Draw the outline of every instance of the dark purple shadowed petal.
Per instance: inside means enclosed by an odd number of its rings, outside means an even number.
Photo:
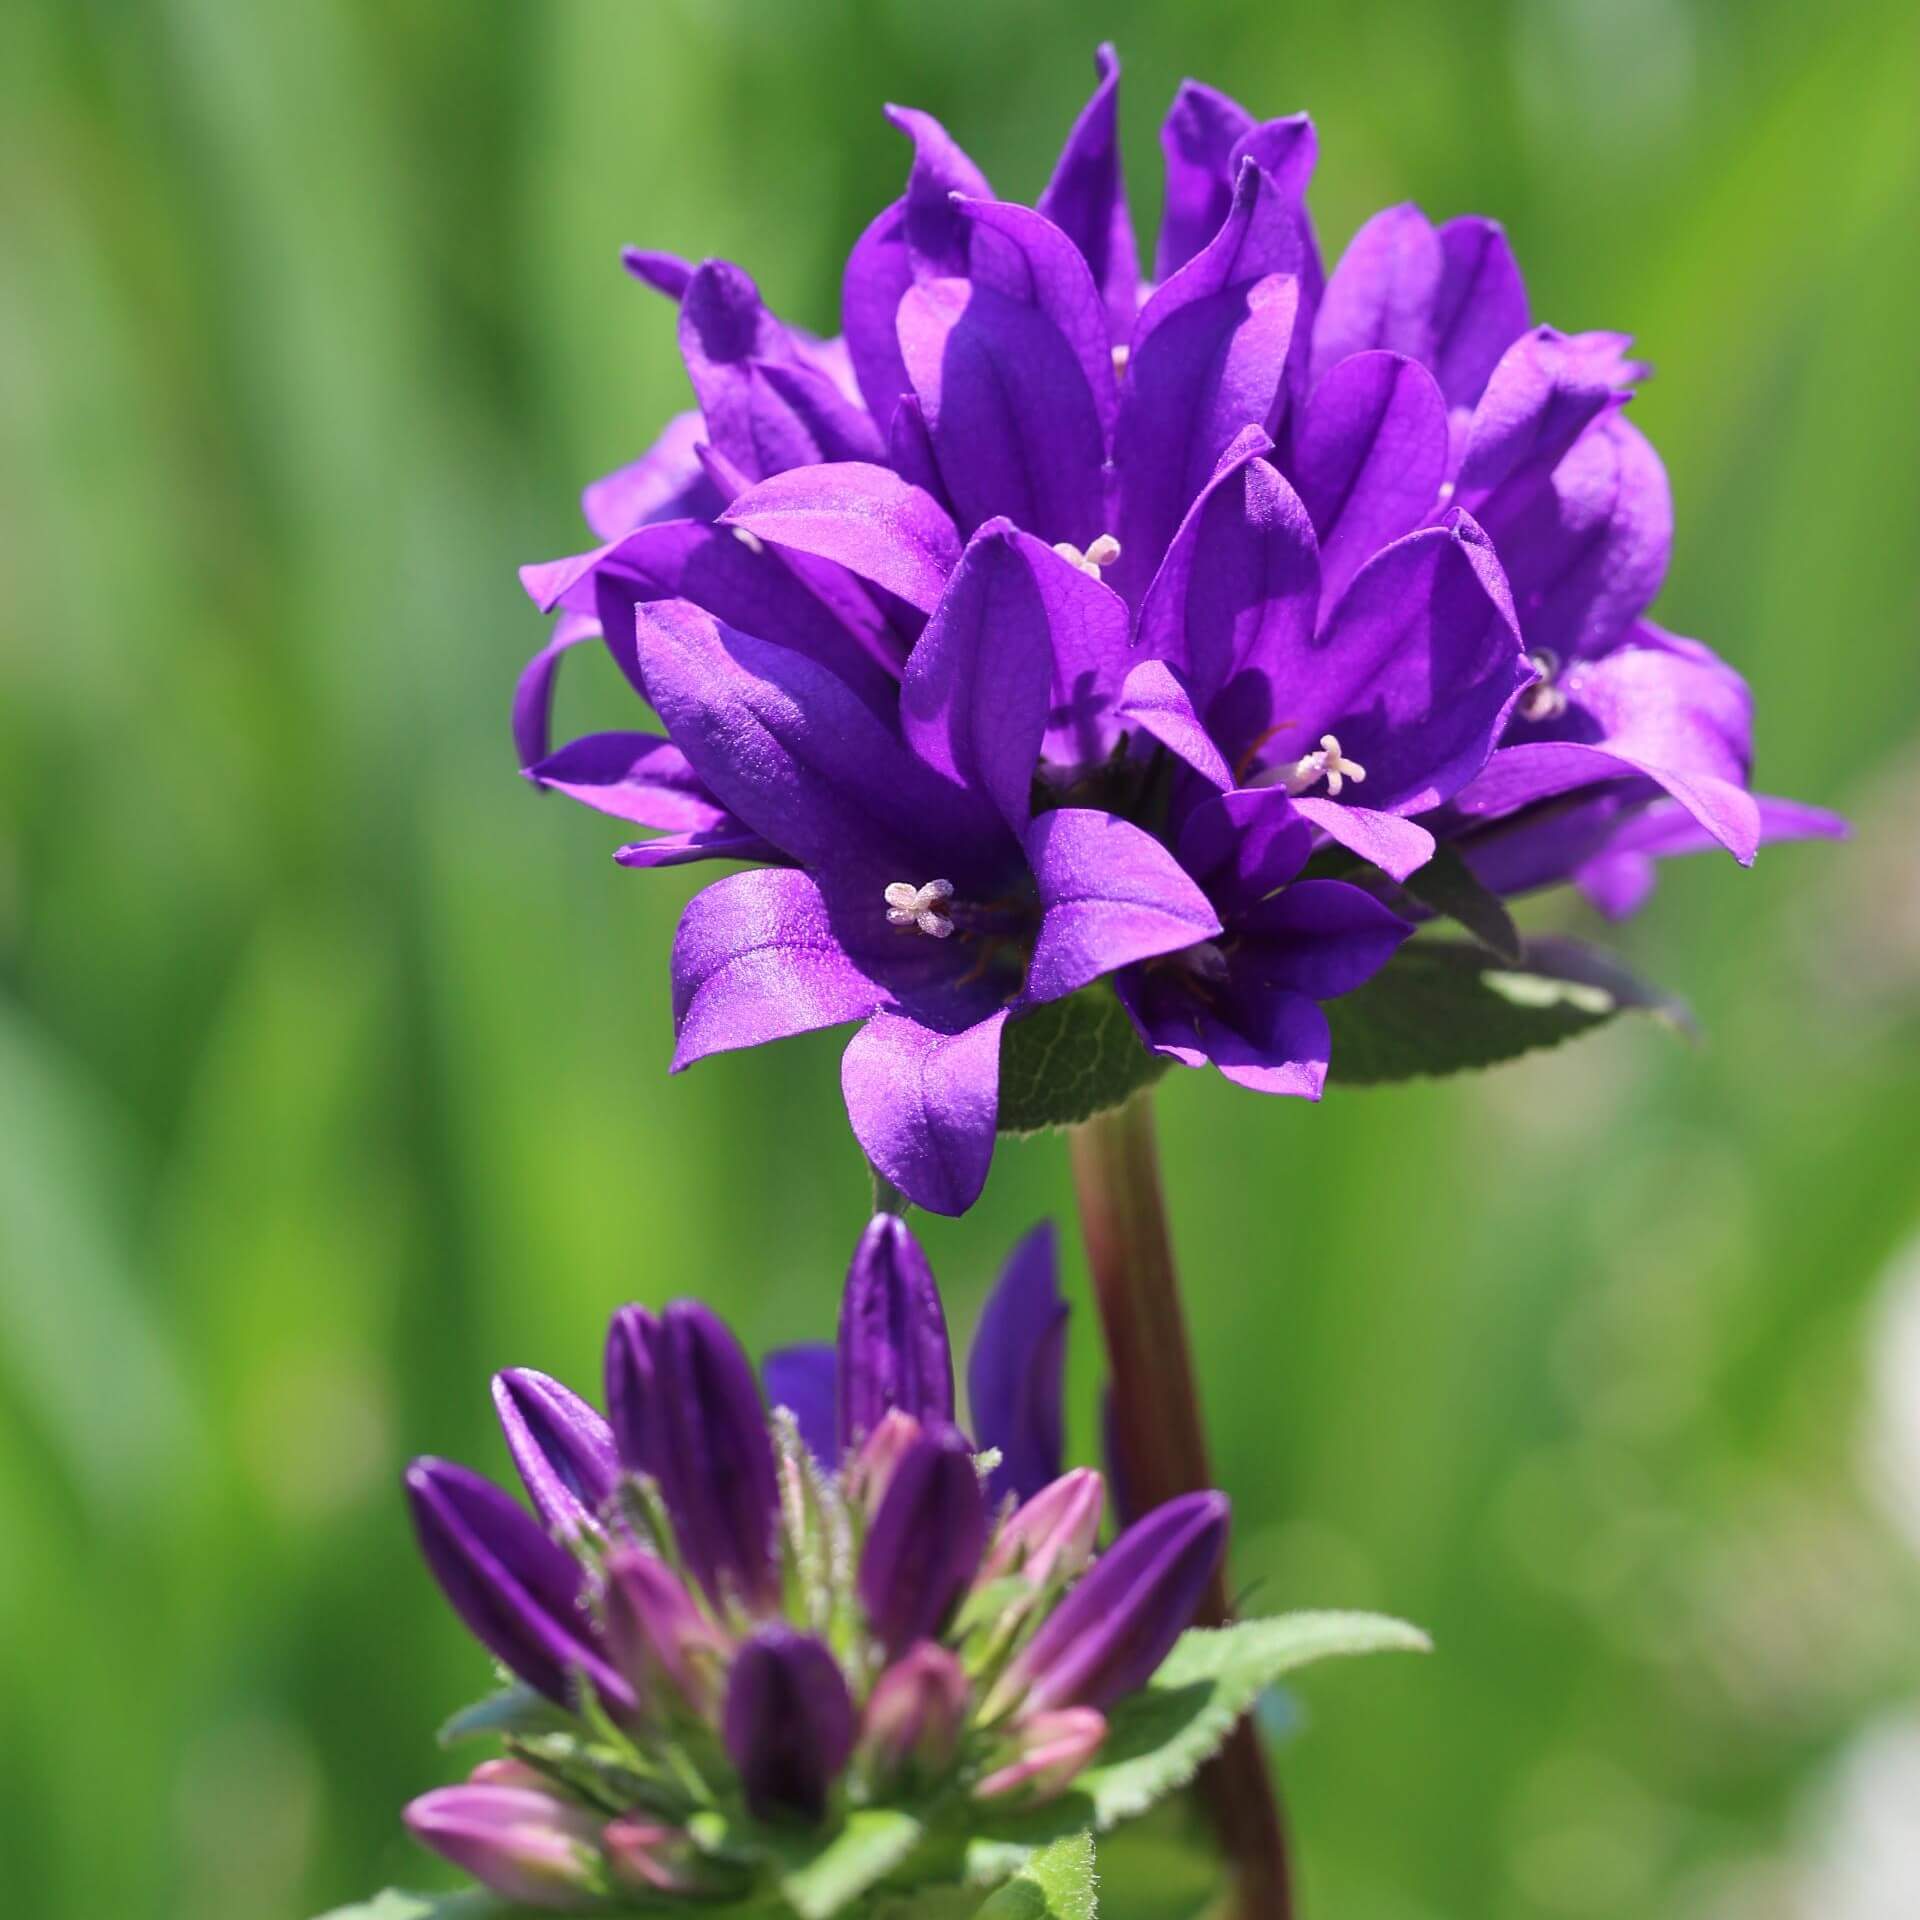
[[[673,416],[645,455],[589,484],[581,495],[582,515],[598,540],[614,541],[644,525],[674,519],[711,520],[722,504],[695,451],[706,438],[706,427],[698,412],[690,411]]]
[[[529,1369],[508,1369],[494,1375],[492,1397],[512,1457],[536,1509],[549,1531],[568,1535],[597,1527],[599,1512],[616,1485],[620,1465],[610,1427],[597,1411],[551,1376]]]
[[[986,1504],[968,1441],[951,1426],[925,1431],[898,1461],[859,1558],[858,1591],[869,1625],[891,1659],[913,1644],[937,1633],[972,1580],[984,1551],[987,1529]]]
[[[837,1342],[838,1438],[841,1450],[857,1447],[887,1413],[896,1409],[923,1423],[951,1424],[954,1413],[953,1367],[944,1312],[932,1270],[911,1230],[897,1214],[877,1213],[868,1224],[855,1251],[842,1296]]]
[[[1112,343],[1124,342],[1130,334],[1139,297],[1140,269],[1134,233],[1125,194],[1118,126],[1119,59],[1112,45],[1102,43],[1097,53],[1098,86],[1072,129],[1036,208],[1071,239],[1084,257],[1104,300]]]
[[[1254,982],[1324,1001],[1349,993],[1377,974],[1414,930],[1364,889],[1336,880],[1301,880],[1235,916],[1231,927],[1236,939],[1231,971],[1236,990]]]
[[[1025,1502],[1060,1477],[1062,1465],[1065,1342],[1068,1308],[1059,1291],[1056,1237],[1052,1224],[1042,1222],[1016,1246],[988,1300],[969,1352],[968,1395],[976,1442],[982,1450],[997,1449],[1003,1455],[989,1482],[996,1501],[1010,1494]]]
[[[871,1163],[914,1202],[937,1214],[958,1215],[971,1206],[983,1187],[992,1156],[998,1111],[1000,1039],[1008,1014],[1003,1006],[951,1031],[929,1026],[909,1016],[883,1010],[872,1016],[850,1042],[842,1061],[842,1091],[855,1135]]]
[[[755,1605],[769,1604],[778,1592],[774,1544],[778,1499],[775,1461],[753,1370],[734,1336],[710,1310],[697,1302],[677,1301],[663,1311],[654,1348],[659,1417],[651,1423],[657,1459],[656,1475],[690,1573],[717,1603],[732,1593]]]
[[[1420,525],[1432,510],[1446,473],[1449,445],[1446,403],[1430,375],[1414,361],[1392,352],[1368,351],[1341,360],[1316,384],[1295,430],[1292,474],[1319,541],[1322,608],[1330,608],[1362,565],[1380,549]]]
[[[1180,862],[1229,918],[1295,878],[1313,851],[1312,833],[1296,804],[1279,788],[1243,789],[1208,798],[1194,808],[1182,825],[1177,845]]]
[[[1023,1712],[1031,1713],[1078,1704],[1104,1708],[1146,1684],[1193,1617],[1225,1551],[1230,1509],[1224,1494],[1201,1491],[1167,1502],[1123,1533],[1064,1600],[1016,1660],[1008,1676],[1012,1692],[1024,1687]]]
[[[1037,816],[1027,834],[1027,850],[1043,905],[1043,918],[1023,996],[1029,1005],[1060,998],[1125,965],[1178,950],[1218,934],[1221,924],[1205,896],[1160,843],[1136,826],[1096,809],[1064,808]]]
[[[852,1752],[857,1732],[855,1708],[838,1665],[822,1641],[779,1624],[761,1627],[742,1645],[732,1667],[722,1715],[723,1742],[742,1784],[750,1813],[762,1820],[796,1818],[815,1825],[824,1818],[831,1791]]]
[[[509,1495],[460,1465],[428,1458],[414,1461],[406,1473],[406,1489],[419,1545],[429,1567],[458,1614],[483,1645],[531,1687],[564,1705],[572,1696],[572,1674],[583,1672],[611,1707],[629,1710],[635,1703],[630,1687],[606,1662],[582,1601],[584,1573],[571,1553],[551,1539]]]
[[[824,1343],[811,1343],[771,1351],[762,1359],[761,1374],[768,1404],[785,1407],[794,1414],[802,1440],[823,1468],[836,1469],[839,1459],[837,1436],[837,1360],[834,1346]]]
[[[755,863],[785,864],[787,856],[731,819],[715,827],[674,834],[662,834],[648,840],[624,845],[615,850],[614,861],[622,867],[639,870],[662,869],[717,859]]]
[[[1180,674],[1164,660],[1150,659],[1133,668],[1124,685],[1119,709],[1120,719],[1150,735],[1209,784],[1223,791],[1233,785],[1232,771],[1197,712],[1191,692]]]
[[[1434,314],[1446,264],[1439,236],[1419,208],[1409,203],[1382,210],[1359,229],[1332,273],[1313,327],[1312,376],[1316,385],[1337,363],[1353,354],[1381,348],[1426,364],[1432,357],[1435,337]]]
[[[960,555],[961,544],[951,519],[938,502],[885,467],[860,463],[830,463],[795,469],[759,483],[733,502],[722,515],[724,525],[743,528],[761,540],[835,563],[897,595],[923,612],[932,612]]]
[[[631,1304],[619,1308],[611,1318],[604,1353],[604,1387],[610,1428],[619,1461],[631,1472],[658,1475],[660,1403],[658,1372],[659,1318],[644,1308]]]
[[[1501,356],[1529,325],[1528,302],[1522,275],[1503,228],[1495,221],[1476,216],[1462,216],[1444,223],[1438,232],[1444,264],[1434,307],[1431,367],[1450,408],[1471,408],[1476,404]]]

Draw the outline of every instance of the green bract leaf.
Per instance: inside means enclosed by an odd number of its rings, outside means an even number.
[[[1117,1106],[1163,1074],[1169,1062],[1148,1052],[1108,984],[1101,982],[1008,1025],[1002,1047],[998,1127],[1002,1133],[1026,1133],[1074,1125]]]
[[[1645,983],[1618,961],[1569,939],[1541,938],[1526,942],[1519,964],[1510,964],[1481,946],[1425,938],[1411,942],[1367,985],[1325,1006],[1333,1035],[1329,1079],[1348,1084],[1375,1084],[1489,1066],[1567,1040],[1629,1011],[1647,1012],[1686,1032],[1692,1027],[1683,1004]]]
[[[1135,1816],[1189,1781],[1265,1689],[1284,1674],[1319,1659],[1384,1651],[1427,1651],[1430,1643],[1417,1629],[1383,1616],[1336,1612],[1303,1612],[1248,1621],[1220,1630],[1192,1630],[1184,1634],[1147,1688],[1119,1704],[1110,1717],[1110,1731],[1098,1761],[1080,1776],[1071,1792],[1042,1808],[998,1822],[984,1823],[966,1851],[969,1878],[989,1883],[1005,1877],[1034,1847],[1081,1828],[1099,1832]]]
[[[1012,1880],[995,1892],[978,1910],[977,1920],[1094,1920],[1097,1907],[1094,1845],[1091,1833],[1083,1832],[1062,1837],[1033,1854]]]
[[[877,1807],[854,1811],[837,1831],[816,1846],[799,1837],[778,1851],[780,1891],[800,1920],[829,1920],[899,1867],[925,1839],[926,1829],[920,1818],[902,1809]]]
[[[441,1746],[450,1746],[465,1740],[485,1736],[527,1736],[572,1730],[576,1722],[542,1695],[524,1686],[514,1685],[484,1698],[455,1713],[440,1729],[437,1737]]]
[[[1437,843],[1433,858],[1402,882],[1405,892],[1437,913],[1453,919],[1502,961],[1512,966],[1522,961],[1524,949],[1520,934],[1504,902],[1477,878],[1456,848],[1444,841]]]

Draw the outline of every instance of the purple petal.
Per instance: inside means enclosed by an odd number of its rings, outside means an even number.
[[[1024,833],[1030,811],[1030,791],[1053,703],[1057,629],[1067,641],[1084,633],[1088,622],[1070,618],[1091,595],[1104,595],[1115,611],[1107,627],[1111,653],[1125,656],[1125,611],[1111,594],[1032,538],[997,519],[975,533],[907,665],[901,693],[901,724],[908,743],[926,764],[957,785],[987,793],[1014,834]]]
[[[1178,843],[1179,861],[1230,917],[1295,878],[1313,851],[1312,833],[1298,805],[1277,787],[1238,790],[1210,797],[1192,810],[1182,827]]]
[[[1059,1291],[1056,1234],[1051,1223],[1041,1223],[1015,1247],[986,1305],[969,1353],[968,1394],[977,1445],[1003,1455],[990,1484],[996,1501],[1010,1494],[1025,1502],[1057,1479],[1062,1470],[1064,1366],[1068,1308]]]
[[[1045,913],[1028,974],[1024,998],[1031,1004],[1061,998],[1122,966],[1182,949],[1217,935],[1221,926],[1210,903],[1172,855],[1147,833],[1107,812],[1067,807],[1036,817],[1025,839]]]
[[[1313,643],[1274,660],[1268,669],[1275,684],[1284,688],[1289,723],[1275,727],[1267,764],[1280,768],[1308,753],[1323,735],[1335,735],[1344,755],[1363,764],[1367,780],[1353,795],[1375,810],[1409,815],[1433,806],[1471,779],[1483,765],[1518,694],[1535,676],[1521,648],[1499,568],[1484,534],[1465,516],[1453,515],[1448,525],[1411,534],[1383,551],[1361,570]]]
[[[1432,510],[1446,473],[1449,445],[1446,403],[1430,375],[1415,362],[1396,353],[1368,350],[1340,360],[1316,385],[1294,432],[1293,476],[1319,542],[1322,608],[1330,608],[1363,564],[1381,548],[1420,525]]]
[[[898,1659],[911,1645],[937,1635],[978,1569],[987,1537],[986,1505],[968,1440],[950,1425],[930,1427],[910,1444],[891,1475],[861,1552],[857,1585],[866,1619],[889,1660]]]
[[[1104,438],[1093,391],[1065,336],[1045,313],[977,281],[942,279],[916,285],[905,294],[899,310],[899,342],[946,487],[964,531],[1002,513],[1048,541],[1065,540],[1084,548],[1102,532]]]
[[[743,528],[761,540],[833,562],[903,598],[922,612],[932,612],[961,552],[960,539],[950,517],[935,499],[882,466],[860,463],[829,463],[795,469],[757,484],[732,503],[721,517],[725,526]]]
[[[839,1667],[823,1642],[781,1624],[759,1628],[740,1648],[730,1675],[722,1716],[723,1742],[742,1784],[750,1812],[762,1820],[795,1817],[814,1824],[824,1819],[832,1787],[852,1754],[857,1732],[855,1709]]]
[[[1156,278],[1165,282],[1214,239],[1233,203],[1235,175],[1229,163],[1238,141],[1253,128],[1252,116],[1229,97],[1204,84],[1188,80],[1179,87],[1161,130],[1166,179],[1163,213],[1156,259]]]
[[[1322,1095],[1330,1054],[1330,1033],[1325,1015],[1315,1001],[1298,993],[1249,991],[1235,996],[1230,1021],[1209,1014],[1200,1022],[1201,1046],[1212,1064],[1230,1082],[1257,1093],[1318,1101]]]
[[[645,455],[591,483],[582,493],[582,512],[592,532],[602,541],[615,540],[645,524],[680,518],[712,519],[722,504],[695,451],[708,432],[698,412],[690,411],[673,416]]]
[[[621,262],[626,271],[639,282],[678,304],[683,298],[695,271],[693,264],[680,256],[665,251],[629,247],[622,249]]]
[[[1336,364],[1353,354],[1382,349],[1425,363],[1432,359],[1435,339],[1434,312],[1446,266],[1440,238],[1418,206],[1403,204],[1377,213],[1356,233],[1331,276],[1314,323],[1312,369],[1316,385]]]
[[[713,860],[749,862],[758,865],[785,865],[785,856],[776,848],[729,817],[715,827],[662,835],[621,846],[614,852],[615,863],[630,870],[659,870]]]
[[[1472,408],[1504,352],[1529,326],[1528,302],[1523,278],[1503,228],[1497,222],[1477,216],[1462,216],[1447,222],[1438,230],[1444,265],[1433,309],[1432,368],[1450,408]]]
[[[864,886],[945,877],[964,882],[981,876],[982,836],[995,830],[984,806],[921,763],[843,680],[796,652],[736,631],[687,601],[647,602],[637,610],[637,632],[642,679],[668,732],[715,798],[746,825],[810,868]]]
[[[672,831],[709,829],[734,823],[695,776],[680,750],[663,737],[641,733],[614,732],[582,736],[524,770],[534,785],[560,792],[597,810],[638,825]]]
[[[620,1465],[608,1423],[587,1403],[553,1378],[531,1369],[509,1369],[495,1375],[492,1388],[494,1404],[514,1462],[538,1513],[551,1532],[570,1535],[598,1528],[598,1512],[614,1490]]]
[[[1222,454],[1249,425],[1273,432],[1286,402],[1288,360],[1300,301],[1299,274],[1306,256],[1297,215],[1256,164],[1244,161],[1229,218],[1212,242],[1152,295],[1136,326],[1115,436],[1115,463],[1120,486],[1119,533],[1122,549],[1116,580],[1131,600],[1144,590],[1189,506],[1213,475]]]
[[[1125,193],[1118,128],[1119,61],[1112,45],[1102,44],[1097,53],[1098,86],[1072,129],[1050,180],[1037,202],[1038,211],[1065,233],[1080,250],[1104,299],[1112,342],[1125,342],[1131,331],[1139,295],[1139,259]]]
[[[713,1053],[738,1049],[868,1016],[889,999],[888,991],[843,946],[825,897],[810,876],[788,868],[762,868],[722,878],[693,897],[682,914],[672,952],[673,1009],[676,1043],[672,1066],[676,1072]]]
[[[1138,645],[1180,668],[1215,738],[1230,756],[1243,752],[1273,724],[1272,702],[1288,695],[1271,684],[1272,663],[1297,658],[1311,641],[1319,592],[1319,564],[1314,532],[1304,505],[1275,467],[1257,455],[1269,450],[1264,432],[1250,428],[1235,440],[1183,522],[1141,608]]]
[[[1178,673],[1162,659],[1144,661],[1127,676],[1118,713],[1122,720],[1145,731],[1210,784],[1223,791],[1233,785],[1232,771],[1195,710],[1191,695]]]
[[[658,1317],[636,1303],[617,1308],[610,1320],[604,1351],[603,1381],[610,1426],[619,1460],[630,1472],[657,1476],[660,1464],[662,1425],[659,1367],[661,1324]]]
[[[877,1012],[850,1042],[842,1063],[842,1089],[855,1135],[872,1164],[915,1203],[940,1214],[962,1214],[980,1194],[991,1161],[997,1118],[1000,1037],[1008,1015],[1003,1007],[957,1032],[944,1032],[897,1013]]]
[[[845,398],[829,375],[808,360],[792,333],[768,312],[751,277],[729,262],[709,261],[695,272],[683,297],[680,327],[681,350],[713,444],[751,479],[821,461],[878,460],[883,450],[872,418]]]
[[[1414,821],[1329,799],[1302,796],[1294,801],[1295,811],[1339,844],[1402,883],[1434,856],[1434,834]]]
[[[840,1450],[853,1448],[874,1431],[888,1413],[896,1410],[921,1423],[951,1424],[954,1413],[953,1369],[944,1311],[932,1271],[912,1231],[899,1216],[880,1212],[870,1221],[853,1256],[842,1298],[838,1330],[837,1375],[839,1386],[837,1426]]]
[[[829,1471],[837,1470],[840,1454],[837,1438],[837,1362],[835,1348],[828,1343],[813,1343],[774,1350],[763,1357],[761,1372],[766,1398],[771,1406],[787,1408],[795,1417],[801,1439],[817,1462]]]
[[[577,1912],[593,1906],[599,1838],[604,1816],[552,1793],[526,1787],[475,1781],[433,1790],[408,1802],[403,1814],[411,1836],[506,1900],[524,1903],[525,1907]]]
[[[518,762],[523,770],[546,757],[550,749],[551,707],[561,657],[573,647],[600,636],[599,624],[588,615],[570,612],[560,615],[547,642],[530,660],[517,680],[512,709],[512,729]]]
[[[1233,987],[1240,992],[1256,981],[1262,988],[1287,990],[1321,1002],[1355,990],[1383,968],[1414,929],[1362,888],[1335,880],[1302,880],[1236,915],[1231,926],[1237,940],[1232,963]]]
[[[944,481],[940,475],[931,439],[917,396],[908,391],[902,394],[896,406],[889,429],[888,462],[906,482],[919,488],[946,511],[948,505]]]

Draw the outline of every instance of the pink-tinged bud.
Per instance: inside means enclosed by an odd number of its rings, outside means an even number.
[[[862,1510],[869,1520],[877,1512],[900,1461],[920,1437],[922,1424],[915,1417],[896,1408],[888,1411],[864,1440],[849,1467],[844,1487],[849,1503]]]
[[[557,1791],[551,1777],[525,1762],[510,1758],[493,1758],[477,1764],[469,1774],[469,1784],[478,1785],[521,1788],[553,1795]]]
[[[644,1706],[657,1702],[664,1690],[705,1719],[716,1710],[731,1642],[707,1616],[681,1579],[656,1556],[635,1546],[617,1548],[607,1558],[601,1607],[603,1637],[613,1663],[631,1683]]]
[[[469,1783],[428,1792],[409,1803],[403,1816],[414,1837],[507,1900],[542,1909],[567,1912],[588,1912],[599,1906],[601,1817],[553,1794],[520,1787]]]
[[[975,1797],[988,1800],[1019,1794],[1033,1805],[1054,1798],[1066,1790],[1096,1755],[1108,1732],[1105,1716],[1093,1708],[1073,1707],[1033,1715],[1019,1725],[1013,1757],[975,1785]]]
[[[930,1641],[920,1641],[883,1672],[875,1686],[864,1713],[861,1747],[873,1769],[890,1778],[910,1771],[933,1776],[948,1767],[956,1754],[967,1711],[970,1690],[964,1669],[952,1653]]]
[[[1015,1511],[1001,1531],[982,1566],[980,1578],[983,1583],[1016,1574],[1024,1576],[1036,1588],[1071,1579],[1084,1569],[1091,1557],[1104,1511],[1105,1487],[1100,1473],[1083,1467],[1054,1480]]]
[[[639,1893],[687,1894],[709,1890],[697,1854],[684,1830],[630,1814],[607,1824],[601,1835],[601,1845],[613,1879],[617,1886]]]

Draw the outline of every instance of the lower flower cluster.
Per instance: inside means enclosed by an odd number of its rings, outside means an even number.
[[[497,1376],[494,1400],[536,1514],[468,1468],[431,1458],[414,1462],[406,1482],[422,1552],[456,1612],[524,1688],[496,1711],[511,1754],[410,1804],[413,1834],[507,1899],[561,1911],[615,1908],[664,1896],[740,1896],[752,1885],[763,1830],[820,1827],[865,1804],[1033,1804],[1063,1792],[1101,1750],[1110,1708],[1149,1681],[1197,1610],[1224,1556],[1229,1503],[1216,1491],[1187,1495],[1150,1512],[1096,1552],[1107,1494],[1097,1471],[1057,1471],[1061,1316],[1046,1237],[1020,1249],[990,1304],[970,1370],[976,1437],[958,1427],[945,1317],[925,1258],[902,1221],[880,1214],[866,1231],[849,1273],[837,1349],[795,1349],[768,1361],[770,1414],[746,1353],[714,1313],[694,1302],[620,1309],[608,1330],[605,1417],[553,1379],[520,1369]]]

